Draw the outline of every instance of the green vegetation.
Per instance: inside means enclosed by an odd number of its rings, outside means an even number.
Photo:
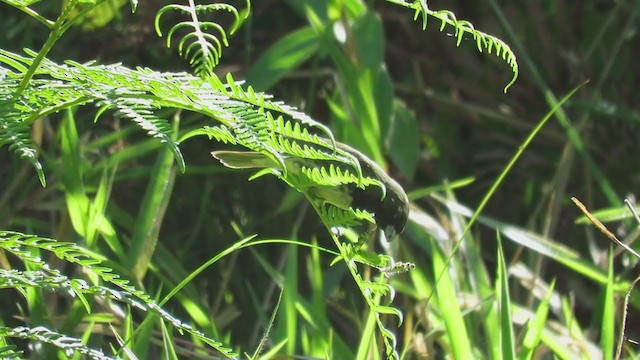
[[[265,359],[301,356],[326,359],[435,358],[532,359],[551,355],[561,359],[634,357],[639,350],[632,340],[640,336],[631,324],[640,304],[632,291],[633,245],[613,247],[589,223],[594,222],[611,240],[618,241],[596,218],[626,231],[625,244],[638,237],[638,216],[624,207],[619,192],[637,188],[637,175],[628,166],[635,158],[640,116],[631,101],[636,70],[630,67],[639,7],[630,1],[584,5],[477,4],[437,11],[425,0],[320,0],[141,3],[136,0],[41,1],[1,0],[0,9],[0,83],[0,189],[0,358],[242,358]],[[407,190],[411,213],[404,233],[389,243],[383,237],[404,227],[406,195],[381,169],[393,176]],[[582,217],[570,197],[605,208]]]

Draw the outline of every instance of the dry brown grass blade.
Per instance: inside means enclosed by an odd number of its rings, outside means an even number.
[[[577,198],[573,197],[571,199],[576,205],[594,225],[597,228],[611,240],[622,247],[637,258],[640,259],[640,255],[626,244],[622,242],[610,231],[606,227],[603,223],[589,212],[585,206]],[[626,294],[622,317],[619,339],[620,339],[616,351],[615,359],[620,359],[622,352],[622,346],[625,341],[625,335],[626,323],[628,312],[628,307],[631,294],[635,286],[640,280],[640,276],[633,281]],[[637,220],[640,224],[640,218],[633,207],[627,199],[625,202]]]
[[[573,197],[571,199],[576,205],[594,225],[597,228],[606,236],[612,241],[622,247],[630,253],[640,260],[640,255],[634,250],[624,243],[619,240],[612,232],[607,229],[605,225],[588,211],[584,204],[582,204],[577,198]]]

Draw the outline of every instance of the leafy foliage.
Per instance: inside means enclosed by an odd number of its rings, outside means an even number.
[[[188,5],[171,4],[156,15],[156,31],[172,11],[183,12],[194,20],[173,25],[166,34],[169,46],[181,30],[189,31],[178,43],[178,50],[191,62],[195,74],[158,72],[150,69],[69,61],[61,63],[50,61],[47,55],[54,43],[48,41],[39,51],[25,50],[24,55],[0,49],[0,143],[33,165],[44,185],[44,170],[38,156],[47,166],[51,156],[30,138],[31,125],[37,120],[79,106],[95,108],[96,121],[109,113],[142,129],[176,159],[179,167],[186,169],[180,147],[194,136],[204,136],[264,155],[274,164],[251,178],[271,173],[308,197],[340,252],[325,251],[344,262],[363,299],[370,316],[365,329],[378,330],[378,338],[363,336],[360,358],[382,350],[388,358],[399,358],[398,349],[417,339],[428,339],[427,349],[437,348],[458,357],[481,351],[496,359],[502,356],[537,357],[541,348],[551,349],[558,358],[595,357],[602,354],[580,330],[568,300],[550,286],[531,289],[531,299],[540,301],[537,312],[529,313],[508,287],[515,276],[525,288],[535,282],[516,273],[523,261],[505,259],[511,248],[497,244],[498,271],[488,271],[481,258],[476,233],[468,232],[467,218],[496,230],[513,244],[555,261],[604,287],[601,343],[605,353],[613,352],[614,297],[630,285],[609,272],[548,236],[546,230],[537,232],[478,215],[539,129],[554,115],[558,117],[581,155],[588,159],[588,152],[560,107],[564,101],[553,100],[552,91],[543,91],[551,112],[543,119],[473,213],[454,198],[455,186],[442,179],[445,198],[435,195],[433,188],[421,189],[412,195],[413,200],[427,194],[442,208],[436,221],[417,206],[412,207],[412,223],[402,245],[392,244],[387,256],[368,249],[361,239],[342,234],[352,228],[360,230],[376,222],[376,214],[352,207],[347,209],[317,202],[308,192],[315,187],[360,186],[384,187],[376,179],[364,176],[359,160],[340,148],[330,129],[299,110],[237,81],[230,75],[223,79],[213,74],[224,45],[247,15],[228,4]],[[420,145],[437,146],[423,138],[409,105],[382,101],[394,98],[391,91],[397,89],[430,99],[436,98],[430,88],[408,89],[387,80],[381,47],[377,59],[350,52],[351,40],[361,51],[363,34],[378,34],[380,21],[361,1],[346,1],[326,6],[334,11],[312,13],[324,2],[296,1],[291,7],[310,5],[306,12],[310,25],[291,38],[288,49],[306,45],[296,64],[309,60],[313,51],[321,53],[310,65],[326,67],[326,53],[338,70],[335,92],[327,91],[333,126],[343,120],[335,137],[343,139],[360,130],[372,156],[380,163],[387,140],[380,136],[397,130],[398,114],[405,113],[403,133],[396,136],[395,150],[403,148],[409,132]],[[162,320],[165,349],[172,353],[172,336],[165,323],[232,357],[236,354],[216,340],[237,341],[234,333],[210,336],[215,325],[207,328],[206,336],[164,310],[151,296],[117,276],[121,269],[99,263],[102,257],[75,245],[15,232],[3,232],[0,237],[5,250],[23,261],[20,267],[0,270],[0,287],[18,289],[21,293],[42,292],[68,296],[91,312],[106,301],[145,311]],[[317,258],[310,257],[308,267],[315,267],[312,306],[297,288],[296,256],[288,258],[286,279],[261,255],[254,255],[280,288],[285,289],[278,312],[298,312],[310,326],[292,325],[289,318],[268,321],[270,333],[285,339],[276,328],[283,327],[306,339],[291,348],[308,350],[314,344],[329,359],[340,346],[347,347],[331,326],[314,316],[327,303]],[[424,28],[429,17],[440,22],[440,32],[453,27],[457,46],[471,36],[480,53],[494,53],[510,65],[514,75],[505,92],[519,75],[515,54],[502,40],[480,31],[448,10],[431,11],[425,1],[387,1],[415,11],[415,20],[421,17]],[[32,327],[0,327],[1,338],[15,337],[51,343],[64,349],[96,357],[105,356],[76,338],[36,324]],[[69,1],[57,21],[47,20],[31,8],[38,2],[3,0],[30,15],[51,30],[51,39],[58,39],[82,14],[101,1]],[[180,110],[199,117],[198,127],[190,129],[178,140],[164,110]],[[205,12],[230,12],[235,20],[230,30],[202,19]],[[83,275],[65,275],[40,253],[54,253],[64,265],[81,270]],[[203,310],[193,304],[200,294],[184,299],[184,307],[195,320],[206,324],[207,316],[192,315]],[[354,23],[356,35],[347,34],[345,43],[335,46],[334,30]],[[602,115],[602,102],[583,100],[573,104]],[[0,357],[21,357],[15,346],[1,343]],[[126,340],[120,341],[125,351],[133,340],[134,321],[128,317]],[[410,180],[414,174],[418,155],[412,154],[403,173]],[[630,106],[605,115],[622,114],[628,122],[638,122]],[[611,188],[593,163],[586,162],[603,189]],[[145,264],[159,284],[172,284],[150,264]],[[240,211],[233,229],[241,234],[246,216]],[[393,301],[397,291],[406,302],[405,315]],[[395,331],[396,318],[412,327],[403,334]],[[203,269],[199,268],[170,292],[171,296]],[[514,337],[515,324],[526,330],[525,337]],[[108,186],[100,183],[100,199],[108,198]],[[173,273],[179,266],[163,263],[163,270]],[[581,343],[574,348],[563,343],[568,337]],[[418,267],[404,278],[390,277],[413,268]],[[472,332],[481,327],[485,331],[475,340]],[[270,356],[285,346],[283,341],[275,345]],[[109,210],[131,222],[120,209]],[[69,9],[82,2],[80,14]],[[258,312],[264,306],[252,297]],[[488,274],[499,274],[494,285]],[[148,330],[146,321],[135,332]],[[203,199],[211,194],[203,189],[199,193]],[[616,200],[613,191],[607,191],[607,198]],[[362,313],[352,312],[355,324]],[[412,262],[396,262],[396,255]],[[555,318],[548,321],[547,312],[554,312]],[[76,191],[62,182],[66,192]],[[471,296],[477,303],[464,302]],[[448,244],[457,240],[454,250]],[[460,103],[450,102],[458,110]]]
[[[3,122],[23,124],[18,135],[2,136],[20,154],[29,154],[38,171],[43,171],[35,155],[36,151],[33,145],[27,141],[28,126],[35,118],[51,114],[71,106],[93,104],[99,108],[98,115],[112,109],[116,116],[135,122],[151,136],[158,138],[172,150],[180,167],[184,170],[184,162],[176,144],[172,141],[168,122],[155,116],[154,109],[168,107],[203,113],[221,122],[223,127],[199,129],[183,137],[183,141],[193,136],[206,134],[268,155],[282,164],[283,179],[292,186],[302,191],[311,185],[332,186],[354,183],[363,188],[373,184],[380,186],[375,179],[351,175],[362,174],[357,159],[346,151],[334,147],[330,131],[324,126],[292,108],[281,103],[271,101],[269,96],[249,90],[245,92],[229,74],[227,84],[212,76],[206,80],[184,73],[172,74],[160,73],[147,69],[132,70],[117,64],[108,66],[70,62],[59,64],[43,59],[36,76],[16,100],[14,90],[25,69],[31,66],[36,54],[28,50],[25,57],[0,49],[1,60],[7,67],[3,72],[10,81],[3,82],[3,95],[0,101],[4,110]],[[284,156],[301,157],[327,161],[327,169],[321,167],[299,172],[299,176],[288,176]],[[340,225],[358,223],[362,218],[372,222],[372,216],[355,210],[351,212],[343,212],[341,217],[329,214],[326,223],[340,221]],[[343,170],[333,165],[331,161],[345,164],[352,167],[353,171]],[[8,112],[18,104],[27,111]],[[223,350],[218,343],[208,340],[216,349]],[[108,281],[115,281],[110,275],[100,274]],[[330,135],[329,139],[318,136],[316,128],[324,135]],[[118,285],[132,291],[125,283],[117,281]],[[173,325],[182,328],[176,319]],[[7,126],[7,132],[14,129]],[[150,309],[159,310],[154,305]],[[69,261],[77,259],[64,258]]]
[[[193,0],[189,0],[188,5],[168,4],[158,11],[155,21],[156,32],[161,37],[163,36],[160,26],[160,21],[165,12],[176,11],[188,15],[191,21],[184,21],[173,25],[167,34],[167,46],[170,47],[173,34],[184,27],[190,31],[183,36],[179,43],[178,48],[180,54],[189,59],[196,75],[204,77],[211,76],[222,55],[222,46],[229,46],[226,32],[222,26],[215,22],[207,21],[202,21],[198,18],[202,13],[224,11],[234,14],[234,22],[229,32],[232,36],[242,23],[241,15],[234,6],[224,3],[202,4],[195,4]],[[250,1],[246,0],[245,20],[250,10]],[[215,29],[222,40],[216,35],[210,31],[211,28]]]
[[[160,139],[174,154],[180,167],[184,169],[184,161],[176,143],[171,140],[171,130],[167,120],[156,117],[154,109],[169,107],[203,113],[222,123],[219,127],[206,127],[185,135],[183,141],[193,136],[206,134],[221,141],[238,144],[257,152],[265,153],[282,165],[282,178],[292,186],[302,191],[311,186],[336,186],[353,183],[363,188],[367,186],[381,186],[376,179],[362,177],[358,160],[348,152],[335,147],[335,141],[328,129],[297,110],[282,103],[272,101],[270,96],[241,88],[229,74],[226,84],[213,75],[204,80],[184,73],[160,73],[147,69],[129,69],[119,64],[109,65],[81,64],[73,61],[57,64],[47,59],[42,59],[35,78],[20,92],[15,91],[28,68],[33,66],[37,54],[27,49],[25,57],[0,49],[0,60],[4,65],[2,73],[7,80],[3,82],[0,104],[3,126],[2,142],[9,143],[11,149],[29,158],[43,178],[42,169],[36,156],[36,149],[28,140],[29,125],[37,118],[49,115],[72,106],[92,104],[99,108],[98,115],[110,110],[118,117],[135,122],[151,136]],[[165,313],[145,296],[102,268],[93,268],[102,279],[120,287],[125,292],[115,294],[103,288],[88,288],[80,282],[57,277],[34,282],[33,273],[31,285],[50,288],[55,286],[71,288],[79,295],[84,292],[126,300],[131,296],[141,297],[148,309],[158,312],[177,327],[192,333],[223,353],[231,354],[229,350],[193,331]],[[345,226],[358,223],[362,220],[373,222],[372,215],[357,209],[345,211],[330,207],[325,208],[315,204],[324,221],[331,226]],[[56,254],[68,261],[80,263],[86,267],[94,264],[89,261],[80,261],[76,254],[79,249],[65,244],[30,240],[26,245],[59,250]],[[326,161],[327,167],[304,169],[295,175],[288,176],[285,156]],[[5,246],[22,257],[32,261],[27,252],[18,251],[14,244],[22,244],[15,237]],[[387,307],[379,307],[368,297],[371,308],[377,312],[391,312]],[[17,282],[15,286],[28,284],[27,274],[12,274],[13,280],[22,277],[23,282]],[[332,162],[348,166],[353,170],[343,170]],[[388,341],[389,351],[395,346],[395,341]],[[357,280],[362,289],[369,287]],[[389,332],[385,330],[383,334],[387,340]],[[22,111],[10,111],[16,107]]]
[[[119,64],[107,65],[79,64],[71,61],[59,65],[45,59],[38,72],[39,78],[31,83],[20,98],[14,99],[13,91],[23,70],[32,64],[33,58],[22,56],[2,50],[0,61],[11,68],[4,68],[5,80],[0,93],[3,115],[3,142],[10,144],[10,148],[33,161],[37,169],[42,169],[35,155],[36,151],[28,137],[29,124],[39,117],[46,116],[71,106],[93,104],[99,108],[98,115],[113,109],[116,116],[134,121],[150,135],[159,139],[173,151],[181,169],[184,169],[184,161],[176,143],[170,139],[170,127],[167,120],[158,118],[153,110],[165,107],[170,107],[203,113],[223,123],[225,128],[214,130],[198,130],[184,137],[183,141],[196,134],[219,132],[220,140],[240,144],[255,151],[268,153],[282,163],[280,153],[346,162],[359,172],[357,160],[351,155],[338,149],[333,155],[332,140],[327,141],[312,133],[318,129],[325,135],[332,135],[327,128],[289,106],[271,101],[269,95],[253,92],[250,88],[246,93],[229,74],[227,84],[214,77],[205,80],[183,73],[161,73],[146,69],[131,70]],[[302,146],[292,140],[304,141],[325,150],[316,150],[307,145]],[[33,52],[27,50],[27,54],[34,56]],[[24,111],[14,111],[14,106]]]
[[[0,277],[0,288],[19,288],[32,287],[41,288],[48,291],[61,290],[77,296],[81,299],[85,299],[87,295],[98,296],[121,302],[138,309],[154,313],[177,328],[196,337],[228,357],[235,357],[233,351],[176,318],[163,309],[146,293],[131,286],[128,280],[124,280],[110,269],[101,265],[101,259],[75,244],[13,232],[2,231],[0,235],[0,248],[19,257],[19,258],[38,270],[23,271],[13,270],[3,270]],[[52,268],[39,256],[34,255],[34,250],[41,250],[53,253],[61,260],[81,266],[86,272],[101,279],[105,283],[113,287],[107,287],[99,285],[91,286],[81,279],[69,279],[57,270]],[[20,328],[18,329],[5,329],[6,336],[28,338],[49,342],[64,349],[71,349],[85,353],[84,346],[78,345],[79,341],[65,342],[60,340],[63,336],[44,328]],[[88,312],[91,311],[88,301],[82,300]],[[88,354],[99,359],[99,353],[94,354],[87,348]]]
[[[448,24],[455,30],[453,35],[456,39],[456,46],[461,44],[466,35],[470,35],[475,42],[478,50],[481,54],[485,49],[490,55],[494,50],[496,55],[500,57],[509,64],[513,73],[513,77],[509,83],[505,86],[504,91],[506,93],[510,86],[514,84],[519,74],[519,69],[515,54],[507,44],[502,40],[494,36],[475,29],[471,22],[464,20],[458,20],[453,12],[449,10],[432,10],[429,8],[426,0],[415,0],[411,1],[401,0],[386,0],[389,2],[406,7],[414,9],[415,13],[414,18],[416,21],[421,15],[423,29],[427,27],[428,18],[432,17],[440,21],[440,31],[444,31]]]
[[[51,330],[45,327],[37,327],[33,328],[25,327],[18,327],[14,328],[0,327],[0,336],[12,338],[25,339],[33,340],[53,345],[65,351],[65,353],[69,358],[76,353],[81,354],[91,359],[106,360],[115,359],[112,357],[106,356],[103,352],[84,346],[81,339],[74,338]]]
[[[42,167],[37,157],[37,153],[34,145],[29,135],[30,125],[24,120],[8,121],[3,119],[21,119],[27,114],[16,110],[9,100],[12,95],[10,86],[0,88],[1,93],[0,98],[0,121],[0,145],[9,144],[9,150],[14,151],[22,158],[26,158],[35,168],[43,185],[46,184]],[[9,85],[10,80],[6,79],[7,72],[0,72],[0,81]]]

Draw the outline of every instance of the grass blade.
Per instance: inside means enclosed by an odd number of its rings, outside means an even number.
[[[498,299],[498,305],[500,310],[501,359],[510,360],[515,359],[515,339],[512,322],[511,311],[511,305],[509,293],[507,266],[502,248],[501,238],[499,233],[497,233],[498,247],[498,251],[497,256],[498,264],[496,284],[496,292]]]

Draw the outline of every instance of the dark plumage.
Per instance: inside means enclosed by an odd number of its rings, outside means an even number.
[[[381,167],[363,154],[347,145],[341,143],[337,143],[338,148],[354,156],[360,163],[363,175],[380,181],[386,187],[386,194],[383,199],[383,193],[381,188],[377,186],[367,186],[364,190],[353,184],[345,184],[338,186],[320,186],[307,189],[311,197],[345,210],[350,207],[365,210],[374,214],[377,225],[382,229],[387,239],[392,240],[403,231],[407,222],[409,213],[408,199],[405,192],[399,184],[384,172]],[[215,151],[211,154],[228,168],[269,168],[280,169],[280,165],[266,155],[254,152],[230,151]],[[322,166],[321,160],[316,160],[293,157],[289,157],[284,159],[288,171],[299,171],[302,165],[309,168]]]

